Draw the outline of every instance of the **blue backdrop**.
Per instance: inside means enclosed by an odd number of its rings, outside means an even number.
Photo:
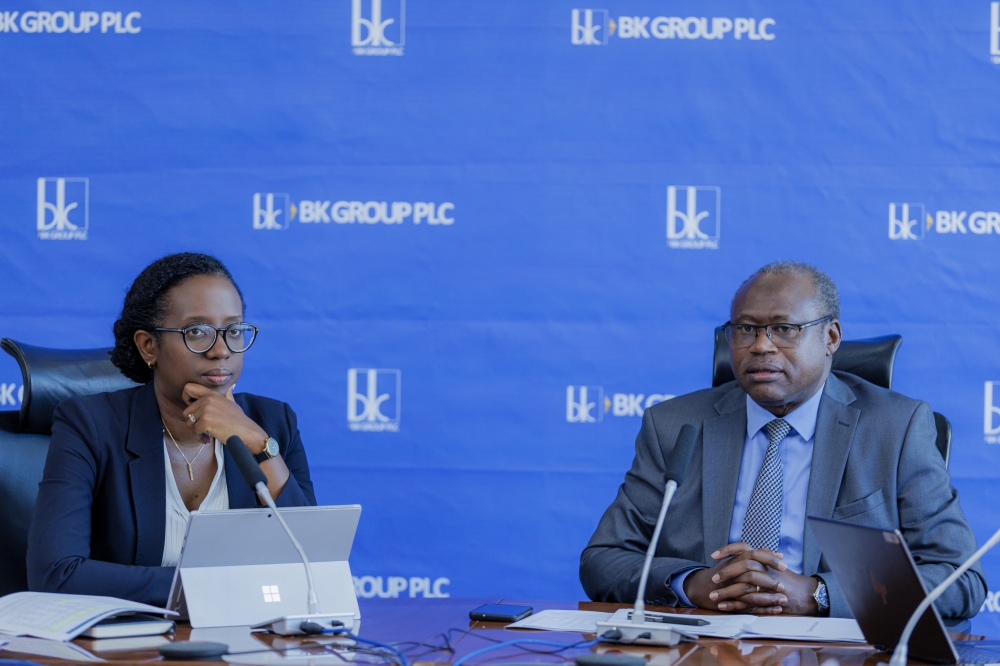
[[[981,542],[1000,524],[995,495],[1000,472],[1000,341],[997,336],[1000,212],[1000,17],[996,1],[800,2],[611,0],[590,8],[567,1],[345,0],[234,3],[172,0],[1,0],[0,5],[0,334],[36,344],[66,347],[108,346],[125,289],[149,261],[176,250],[210,251],[228,263],[247,297],[248,320],[262,327],[238,388],[288,401],[297,411],[321,502],[364,505],[352,564],[361,596],[484,595],[581,599],[577,558],[629,465],[643,408],[709,384],[713,328],[727,319],[730,294],[759,264],[786,257],[812,262],[830,272],[841,289],[846,338],[902,333],[894,387],[948,415],[955,428],[952,474]],[[0,408],[17,404],[21,381],[14,362],[0,360]],[[974,627],[996,633],[998,601],[992,593]],[[1000,581],[1000,553],[985,561],[990,581]]]

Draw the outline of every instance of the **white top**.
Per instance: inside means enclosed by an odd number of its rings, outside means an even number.
[[[161,567],[174,566],[178,564],[190,512],[185,505],[178,488],[173,472],[168,447],[174,445],[164,437],[164,447],[166,486],[166,516],[164,546]],[[228,486],[225,473],[223,444],[217,438],[214,442],[214,450],[218,468],[207,495],[200,506],[199,511],[229,510]],[[187,473],[186,465],[178,468]]]

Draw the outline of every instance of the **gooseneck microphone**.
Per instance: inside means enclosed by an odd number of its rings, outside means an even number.
[[[226,443],[239,470],[250,487],[254,489],[272,511],[281,524],[301,559],[305,568],[308,586],[308,596],[307,605],[309,614],[316,614],[320,613],[318,599],[314,585],[311,565],[303,549],[283,518],[277,508],[267,486],[267,478],[249,451],[240,437],[234,435],[228,439]]]
[[[653,534],[648,547],[640,579],[639,586],[632,616],[632,623],[640,625],[645,623],[644,600],[651,565],[670,503],[677,488],[683,481],[697,442],[698,429],[693,424],[684,424],[681,429],[666,466],[665,478],[666,482],[663,500]]]
[[[888,666],[906,666],[908,657],[908,642],[919,620],[934,601],[938,599],[946,590],[987,552],[1000,541],[1000,530],[997,530],[990,539],[948,577],[932,590],[917,607],[906,624],[891,658]]]
[[[675,646],[685,637],[694,637],[661,621],[656,616],[646,617],[644,599],[650,570],[669,505],[678,487],[683,481],[699,436],[698,427],[687,423],[681,428],[673,449],[666,463],[664,495],[654,530],[647,549],[633,610],[619,609],[609,620],[597,623],[598,635],[604,640],[630,644],[639,643],[647,645]]]

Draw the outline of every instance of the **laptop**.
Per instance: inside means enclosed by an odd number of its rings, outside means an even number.
[[[928,592],[903,536],[898,530],[892,531],[810,516],[808,520],[828,564],[835,575],[867,642],[881,650],[892,651],[896,646],[907,621]],[[1000,663],[1000,650],[993,641],[952,641],[935,607],[931,605],[916,625],[908,645],[910,657],[937,664],[980,663]]]
[[[194,628],[256,625],[283,616],[307,614],[308,585],[302,561],[271,509],[260,508],[207,512],[196,511],[191,514],[171,590],[167,608],[187,617]],[[333,506],[281,508],[281,514],[302,546],[311,564],[321,613],[352,613],[356,621],[361,618],[348,561],[361,512],[360,505]]]

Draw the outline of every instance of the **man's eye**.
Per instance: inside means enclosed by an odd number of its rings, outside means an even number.
[[[748,325],[736,325],[736,330],[741,333],[745,333],[749,334],[754,332],[755,327]]]
[[[780,324],[772,326],[773,331],[780,334],[787,334],[797,329],[795,327],[790,325]]]

